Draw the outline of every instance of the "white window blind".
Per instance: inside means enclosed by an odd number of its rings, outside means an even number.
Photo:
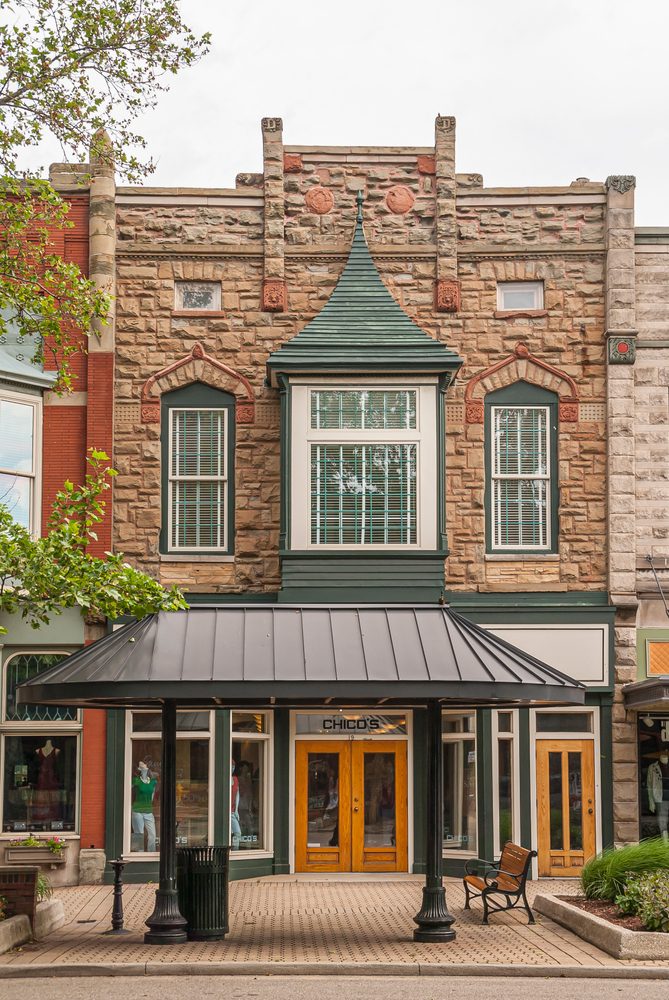
[[[549,407],[492,407],[492,540],[494,549],[546,549],[550,547],[550,472]]]
[[[7,507],[16,521],[25,528],[33,531],[33,521],[35,466],[35,421],[36,409],[33,403],[24,403],[11,399],[2,398],[0,402],[0,502]]]
[[[227,467],[228,463],[227,440],[227,410],[171,409],[170,414],[169,514],[169,550],[224,550],[227,546]]]

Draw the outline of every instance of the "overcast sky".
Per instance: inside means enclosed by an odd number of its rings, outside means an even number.
[[[637,226],[669,225],[668,0],[403,0],[339,0],[329,3],[300,0],[182,0],[183,19],[197,32],[212,31],[212,49],[199,65],[176,77],[156,108],[138,124],[158,165],[152,185],[234,187],[236,173],[262,168],[260,120],[263,116],[282,116],[285,144],[378,145],[432,145],[436,114],[457,116],[457,171],[482,173],[486,186],[563,185],[580,176],[603,182],[609,174],[636,174]]]

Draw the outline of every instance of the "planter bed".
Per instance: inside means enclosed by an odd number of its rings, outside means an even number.
[[[616,926],[637,932],[647,932],[640,918],[634,915],[619,914],[618,908],[615,903],[608,902],[601,900],[589,900],[584,897],[559,896],[557,898],[586,911],[590,914],[608,921]]]
[[[34,864],[50,864],[53,868],[57,865],[66,863],[69,845],[65,845],[60,853],[54,853],[47,847],[29,847],[7,846],[5,849],[5,863]]]
[[[546,894],[538,894],[533,903],[534,909],[616,958],[648,961],[669,959],[669,934],[638,929],[637,925],[630,927],[628,920],[640,921],[636,918],[624,917],[611,920],[615,908],[614,904],[608,904],[612,912],[605,917],[596,912],[590,912],[591,903],[600,908],[607,905],[597,901],[588,901],[581,897],[574,897],[573,901],[568,899]]]

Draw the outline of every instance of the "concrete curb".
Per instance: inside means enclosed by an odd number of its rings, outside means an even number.
[[[200,962],[164,962],[55,964],[39,963],[0,965],[0,979],[31,978],[182,976],[338,976],[361,977],[379,976],[420,977],[434,976],[451,977],[510,977],[549,978],[669,980],[669,967],[627,966],[587,966],[418,963],[357,963],[347,962],[334,964],[309,962]]]
[[[665,960],[669,959],[669,934],[644,931],[633,931],[616,925],[552,895],[546,894],[537,894],[533,903],[534,908],[587,941],[605,951],[615,958],[642,961]]]

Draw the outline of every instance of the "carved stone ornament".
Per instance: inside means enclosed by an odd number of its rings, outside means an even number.
[[[436,129],[441,132],[448,133],[453,132],[455,128],[456,120],[454,116],[438,116],[435,121]]]
[[[286,282],[281,279],[264,279],[262,289],[262,310],[268,312],[286,312],[287,308],[287,293]]]
[[[300,173],[302,169],[302,154],[284,153],[283,161],[284,163],[284,173]]]
[[[559,422],[578,422],[579,417],[578,406],[578,402],[574,401],[559,399]]]
[[[466,422],[469,424],[484,424],[484,404],[481,402],[468,402],[466,405]]]
[[[386,206],[393,214],[402,215],[408,212],[413,207],[415,199],[411,190],[407,187],[403,185],[396,185],[389,189],[386,195]]]
[[[634,365],[636,358],[636,346],[634,337],[609,337],[608,342],[608,360],[610,364],[621,364]]]
[[[334,206],[334,195],[329,189],[319,186],[309,188],[305,195],[305,202],[310,211],[320,215],[324,215],[330,212]]]
[[[616,191],[621,194],[625,193],[636,185],[636,177],[633,175],[612,175],[607,178],[605,185],[607,189],[612,188]]]
[[[143,404],[141,407],[141,419],[142,423],[160,423],[160,402],[152,403]]]
[[[278,117],[273,118],[262,118],[262,130],[268,132],[277,132],[282,131],[283,127],[282,118]]]
[[[455,281],[441,279],[436,281],[435,286],[435,311],[439,312],[456,313],[460,310],[460,289],[459,282]]]
[[[235,409],[236,421],[237,424],[253,424],[255,421],[255,407],[253,403],[248,404],[238,404]]]
[[[419,173],[427,175],[434,175],[436,171],[436,161],[434,156],[429,155],[419,154],[417,157],[417,165]]]

